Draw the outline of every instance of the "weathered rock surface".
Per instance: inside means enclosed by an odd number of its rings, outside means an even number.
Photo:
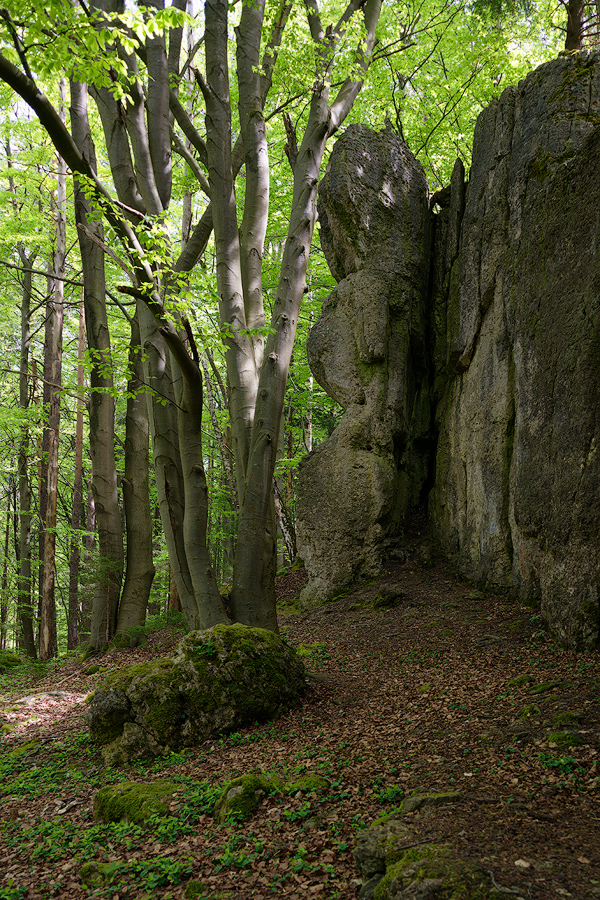
[[[333,274],[340,283],[327,300],[308,341],[310,367],[325,390],[344,407],[345,413],[331,438],[306,459],[300,467],[297,504],[297,544],[311,579],[302,596],[305,600],[334,594],[358,576],[379,573],[385,541],[401,523],[410,504],[418,499],[427,471],[426,443],[430,426],[429,379],[426,349],[426,295],[429,261],[428,188],[422,168],[398,136],[388,130],[376,134],[362,126],[351,126],[336,145],[319,189],[319,210],[322,245]]]
[[[92,739],[101,746],[105,764],[121,765],[135,759],[197,744],[209,738],[253,723],[273,718],[296,704],[305,684],[304,666],[291,647],[274,633],[241,625],[218,625],[206,631],[190,633],[184,637],[173,657],[123,669],[109,678],[96,690],[90,705],[90,731]]]
[[[419,840],[406,819],[389,818],[358,834],[353,857],[362,878],[359,900],[434,900],[451,900],[459,897],[463,900],[491,900],[499,895],[487,874],[480,868],[469,865],[459,858],[449,845]],[[404,800],[400,815],[422,809],[430,814],[443,803],[459,802],[460,794],[437,794],[417,793]]]
[[[600,54],[584,50],[547,63],[501,95],[478,118],[469,181],[458,161],[449,188],[434,197],[429,213],[423,172],[396,135],[353,126],[337,143],[320,190],[321,240],[332,271],[340,283],[325,305],[309,341],[309,362],[319,382],[346,410],[336,430],[300,467],[298,498],[298,542],[311,579],[304,597],[331,596],[357,577],[378,572],[388,537],[400,530],[407,511],[434,483],[429,497],[430,519],[442,550],[468,579],[536,604],[558,639],[571,648],[593,648],[600,631],[600,454],[600,256],[598,249],[600,202]]]
[[[459,247],[438,246],[435,253],[454,263],[446,276],[446,325],[437,329],[438,364],[444,360],[449,377],[437,410],[438,436],[435,485],[430,502],[431,519],[444,549],[468,578],[512,591],[518,598],[540,600],[542,614],[558,637],[569,647],[590,648],[599,636],[600,508],[597,499],[600,482],[600,259],[597,240],[600,220],[600,128],[600,56],[584,51],[543,65],[517,86],[509,88],[478,119]],[[452,202],[461,207],[460,184]]]

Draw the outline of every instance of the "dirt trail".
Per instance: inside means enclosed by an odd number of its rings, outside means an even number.
[[[293,645],[304,645],[312,677],[301,707],[273,724],[256,727],[145,769],[140,765],[124,774],[102,771],[98,754],[85,745],[85,696],[109,669],[167,652],[178,636],[165,632],[152,636],[147,648],[108,654],[97,661],[106,672],[85,674],[89,667],[70,662],[35,683],[14,685],[2,707],[4,720],[20,726],[2,741],[2,758],[31,741],[27,767],[37,766],[44,794],[23,788],[23,764],[2,781],[0,856],[8,862],[0,874],[0,898],[89,897],[78,876],[83,859],[113,861],[122,874],[96,896],[182,898],[190,875],[205,886],[199,897],[356,898],[358,881],[351,854],[357,830],[390,811],[412,790],[461,791],[464,800],[431,816],[416,812],[408,817],[421,838],[448,841],[467,859],[489,870],[506,895],[541,900],[600,898],[600,780],[597,763],[600,740],[600,656],[562,651],[547,637],[538,615],[501,597],[485,596],[456,578],[443,562],[422,569],[423,554],[418,545],[408,561],[391,563],[386,577],[312,611],[299,612],[290,602],[298,594],[304,574],[294,572],[278,580],[282,633]],[[321,772],[332,782],[328,796],[268,797],[248,824],[217,827],[206,811],[187,816],[185,827],[172,841],[166,832],[137,834],[93,837],[91,802],[95,789],[106,780],[169,777],[181,781],[183,793],[198,781],[217,789],[232,776],[258,771]],[[392,585],[401,598],[395,607],[374,609],[372,604],[382,585]],[[164,859],[164,883],[148,874],[149,859]],[[2,694],[9,688],[9,675],[0,680]],[[82,835],[92,833],[83,851]],[[35,701],[13,702],[34,694]]]

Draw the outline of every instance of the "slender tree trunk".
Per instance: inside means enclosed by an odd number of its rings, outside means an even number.
[[[279,488],[276,480],[274,480],[274,494],[275,510],[290,562],[293,563],[297,556],[296,539],[295,529],[291,520],[287,509],[283,502]]]
[[[56,653],[55,564],[57,512],[60,411],[60,393],[62,374],[62,339],[64,308],[64,283],[61,278],[65,273],[66,249],[66,165],[62,157],[57,157],[56,226],[55,249],[53,257],[53,274],[60,277],[54,279],[53,298],[47,306],[47,326],[45,348],[45,362],[49,359],[48,372],[51,392],[47,420],[48,445],[46,493],[47,503],[44,533],[43,575],[41,594],[40,627],[40,658],[44,660],[52,658]],[[65,118],[65,81],[60,81],[60,112]]]
[[[92,487],[97,520],[99,548],[99,575],[92,606],[91,643],[97,650],[110,641],[115,633],[124,562],[122,521],[119,507],[114,442],[114,422],[115,410],[110,339],[106,310],[105,267],[102,246],[104,236],[103,227],[94,215],[80,182],[75,179],[75,209],[83,272],[86,334],[91,357],[89,418],[90,422],[90,452],[92,464]],[[87,92],[84,85],[71,81],[71,124],[73,139],[92,169],[96,170],[96,157],[87,114]]]
[[[0,587],[0,649],[6,649],[7,641],[8,590],[8,572],[9,550],[11,510],[10,494],[9,492],[6,507],[6,523],[4,541],[4,552],[2,572],[2,579]]]
[[[70,548],[69,569],[69,607],[67,636],[67,646],[69,650],[76,649],[78,641],[79,602],[80,537],[79,533],[83,503],[83,430],[84,400],[83,396],[84,382],[85,328],[83,302],[80,309],[78,348],[78,359],[77,380],[78,388],[76,422],[74,483],[72,507],[71,526],[72,531]]]
[[[152,521],[149,492],[149,426],[147,401],[142,389],[144,378],[138,321],[137,316],[131,321],[131,338],[129,360],[130,373],[127,390],[126,434],[125,443],[125,469],[123,481],[123,491],[127,540],[126,574],[117,623],[117,633],[125,635],[133,628],[144,625],[149,597],[155,571],[152,555]]]
[[[35,659],[37,654],[34,632],[31,568],[31,492],[29,470],[30,466],[29,449],[30,444],[29,425],[23,424],[21,432],[18,463],[19,507],[19,562],[17,590],[20,637],[23,648],[28,656]],[[33,276],[31,270],[36,255],[28,256],[23,249],[19,249],[20,257],[24,270],[21,298],[21,343],[19,389],[19,404],[22,410],[28,409],[30,402],[30,386],[28,382],[30,335],[30,313],[32,281]]]
[[[177,584],[170,566],[169,567],[169,583],[168,606],[168,610],[173,611],[181,612],[181,604],[177,587]]]
[[[362,81],[347,79],[330,105],[329,67],[334,40],[323,28],[317,11],[310,8],[309,25],[316,45],[317,79],[313,88],[307,125],[294,167],[294,186],[289,227],[284,249],[277,292],[272,312],[271,327],[260,372],[244,493],[241,499],[231,610],[234,620],[277,630],[277,623],[274,599],[275,535],[272,485],[285,392],[299,312],[306,282],[306,273],[316,217],[316,197],[320,169],[327,141],[343,122],[362,86]],[[375,31],[381,8],[381,0],[367,0],[363,7],[366,30],[366,41],[362,51],[362,66],[367,69],[375,41]],[[217,221],[215,213],[215,237],[217,230]]]
[[[90,478],[85,492],[86,496],[83,517],[85,524],[86,533],[83,552],[83,569],[87,574],[93,570],[94,562],[95,536],[95,502]],[[89,638],[91,631],[92,601],[89,591],[84,591],[82,595],[79,635],[81,641],[83,635]],[[84,474],[84,485],[85,483],[85,472]]]

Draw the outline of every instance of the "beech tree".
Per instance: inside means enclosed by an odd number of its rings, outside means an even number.
[[[294,35],[311,48],[312,72],[306,85],[307,111],[289,131],[288,153],[293,169],[293,195],[271,323],[266,328],[262,281],[263,249],[269,214],[269,154],[264,113],[273,82],[273,73],[292,14],[292,0],[245,2],[236,14],[235,65],[231,71],[231,10],[226,0],[210,0],[204,6],[204,69],[195,58],[181,59],[184,0],[165,9],[161,0],[144,0],[131,14],[119,0],[104,0],[77,7],[54,1],[38,10],[14,1],[2,13],[4,51],[0,58],[0,77],[34,109],[60,155],[119,240],[132,280],[121,289],[137,301],[146,380],[153,388],[151,427],[158,496],[171,565],[187,623],[195,629],[230,621],[277,629],[274,599],[275,531],[273,479],[288,372],[316,218],[316,191],[327,140],[340,128],[360,91],[375,45],[382,0],[351,0],[345,8],[328,7],[328,21],[316,0],[304,0],[305,29]],[[178,306],[189,273],[205,249],[213,228],[221,336],[226,346],[228,392],[239,509],[237,549],[228,608],[219,592],[206,545],[206,480],[202,452],[202,370],[190,324]],[[113,185],[103,182],[39,84],[60,69],[68,73],[80,99],[84,72],[102,122]],[[181,151],[210,202],[179,256],[166,228],[172,185],[172,155]],[[194,105],[203,100],[204,129],[179,100],[182,67],[193,72]],[[236,196],[236,177],[243,170],[243,201]],[[300,18],[294,10],[294,29],[300,29]],[[193,151],[186,150],[179,128]],[[107,636],[96,634],[97,645]]]

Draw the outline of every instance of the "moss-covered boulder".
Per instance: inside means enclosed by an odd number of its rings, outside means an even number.
[[[444,845],[433,845],[429,847],[408,849],[398,861],[389,866],[374,890],[373,896],[374,900],[402,900],[417,897],[421,900],[481,900],[496,900],[498,893],[485,872],[467,864],[455,856],[451,848]]]
[[[4,673],[13,668],[23,664],[23,660],[16,653],[9,651],[0,651],[0,674]]]
[[[423,847],[414,847],[419,840],[404,822],[391,818],[384,823],[367,829],[358,835],[353,857],[364,881],[358,895],[361,900],[433,900],[489,900],[498,896],[485,872],[467,864],[458,857],[449,845],[434,845]]]
[[[180,786],[170,781],[162,780],[150,783],[144,783],[124,782],[103,787],[95,795],[93,805],[95,822],[101,821],[106,823],[124,821],[136,824],[141,824],[148,821],[153,815],[166,816],[169,812],[169,806]]]
[[[258,808],[266,796],[278,793],[293,796],[301,794],[321,793],[329,789],[330,785],[329,781],[323,777],[313,773],[288,779],[282,779],[279,775],[271,773],[246,774],[233,780],[226,785],[221,796],[215,805],[213,813],[217,822],[221,824],[230,819],[235,818],[244,820],[251,817]]]
[[[231,818],[244,819],[250,818],[260,805],[265,797],[281,790],[281,782],[275,775],[247,774],[233,780],[226,785],[222,795],[215,805],[214,816],[217,822],[221,824]]]
[[[147,737],[147,756],[195,745],[221,734],[276,717],[297,703],[305,683],[304,666],[292,648],[273,632],[237,625],[218,625],[203,632],[192,632],[184,637],[173,657],[125,668],[107,678],[95,692],[90,704],[90,730],[93,741],[103,747],[104,762],[118,765],[126,762],[127,748],[122,746],[127,735],[136,739],[135,759],[145,754],[142,735]]]

